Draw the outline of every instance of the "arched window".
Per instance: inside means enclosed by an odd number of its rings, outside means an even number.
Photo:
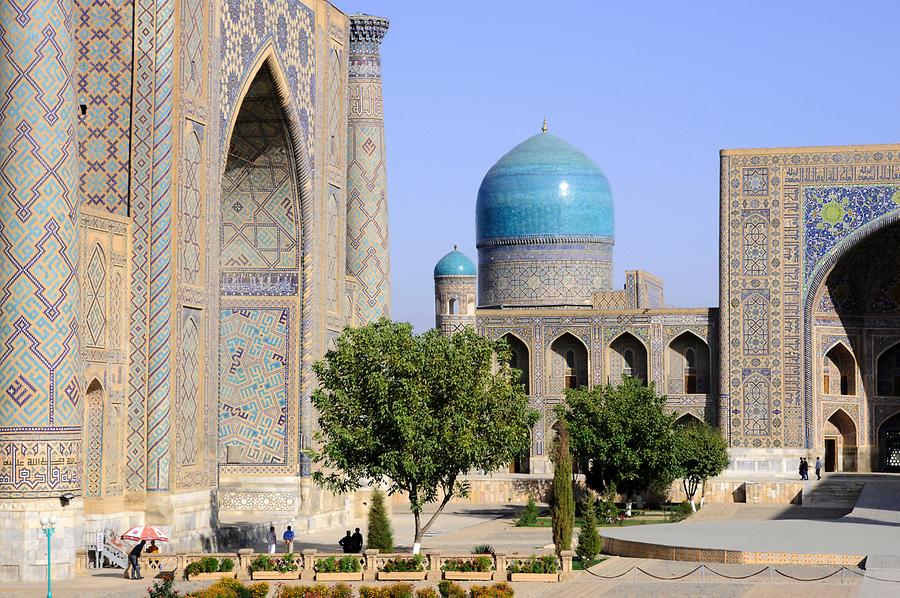
[[[634,352],[630,349],[625,349],[623,357],[624,362],[623,371],[623,375],[626,376],[633,377],[635,369]]]
[[[684,392],[687,394],[693,394],[697,393],[696,357],[693,348],[688,348],[685,353],[684,387]]]
[[[565,388],[570,389],[578,388],[578,379],[575,364],[575,352],[571,349],[566,352],[565,357],[566,366],[565,373]]]
[[[878,358],[877,365],[877,394],[880,396],[900,396],[900,344],[896,344],[885,352]]]
[[[521,371],[520,382],[524,387],[525,393],[528,394],[530,390],[529,381],[529,353],[528,348],[522,340],[512,334],[507,334],[504,336],[510,348],[510,367]]]
[[[838,343],[827,352],[823,361],[823,394],[855,395],[855,360],[852,354],[842,343]]]
[[[458,315],[458,300],[455,298],[450,298],[448,305],[448,313],[452,315]]]

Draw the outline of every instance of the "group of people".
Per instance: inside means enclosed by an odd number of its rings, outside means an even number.
[[[805,456],[800,458],[799,473],[801,477],[801,480],[809,480],[809,464]],[[822,466],[820,457],[817,456],[814,466],[817,481],[821,479],[821,470]]]
[[[350,530],[346,530],[346,535],[338,543],[345,553],[361,553],[363,544],[363,537],[359,528],[355,528],[355,533],[351,534]],[[293,553],[295,534],[291,526],[288,525],[282,536],[282,540],[286,548],[286,553]],[[266,539],[269,554],[275,554],[277,549],[277,535],[274,526],[270,526]]]

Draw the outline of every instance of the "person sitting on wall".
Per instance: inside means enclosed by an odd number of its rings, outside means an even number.
[[[146,548],[146,553],[149,554],[156,553],[160,551],[159,547],[155,544],[155,540],[151,540],[150,546]]]

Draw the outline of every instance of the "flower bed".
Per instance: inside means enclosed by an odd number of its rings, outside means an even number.
[[[234,571],[234,561],[230,558],[224,558],[220,560],[212,556],[204,557],[185,566],[184,575],[186,579],[201,580],[206,580],[228,578],[235,578],[236,574]]]
[[[476,556],[469,559],[458,558],[445,560],[442,567],[444,579],[453,580],[486,581],[491,579],[493,574],[492,570],[493,560],[490,556]]]
[[[552,582],[559,581],[558,565],[556,557],[552,555],[545,555],[547,556],[534,557],[524,560],[516,560],[509,564],[507,568],[510,576],[510,581],[533,581]]]
[[[359,557],[351,555],[347,555],[339,559],[337,557],[331,556],[317,561],[314,567],[316,581],[359,581],[363,579],[362,566]]]
[[[376,579],[381,580],[404,581],[417,581],[424,580],[426,576],[423,556],[418,554],[410,558],[405,558],[397,557],[388,560],[379,568]]]
[[[281,558],[273,558],[269,555],[259,555],[250,563],[249,567],[251,579],[256,580],[274,580],[297,579],[299,578],[298,566],[292,553],[287,553]]]

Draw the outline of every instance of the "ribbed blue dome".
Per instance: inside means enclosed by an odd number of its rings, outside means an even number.
[[[473,262],[464,254],[459,251],[455,248],[439,260],[434,269],[434,277],[449,276],[477,276],[476,268]]]
[[[486,174],[479,189],[476,208],[476,223],[477,245],[497,239],[533,237],[603,237],[611,239],[614,235],[614,210],[612,194],[608,180],[600,168],[585,154],[567,142],[545,131],[527,139],[505,154]]]

